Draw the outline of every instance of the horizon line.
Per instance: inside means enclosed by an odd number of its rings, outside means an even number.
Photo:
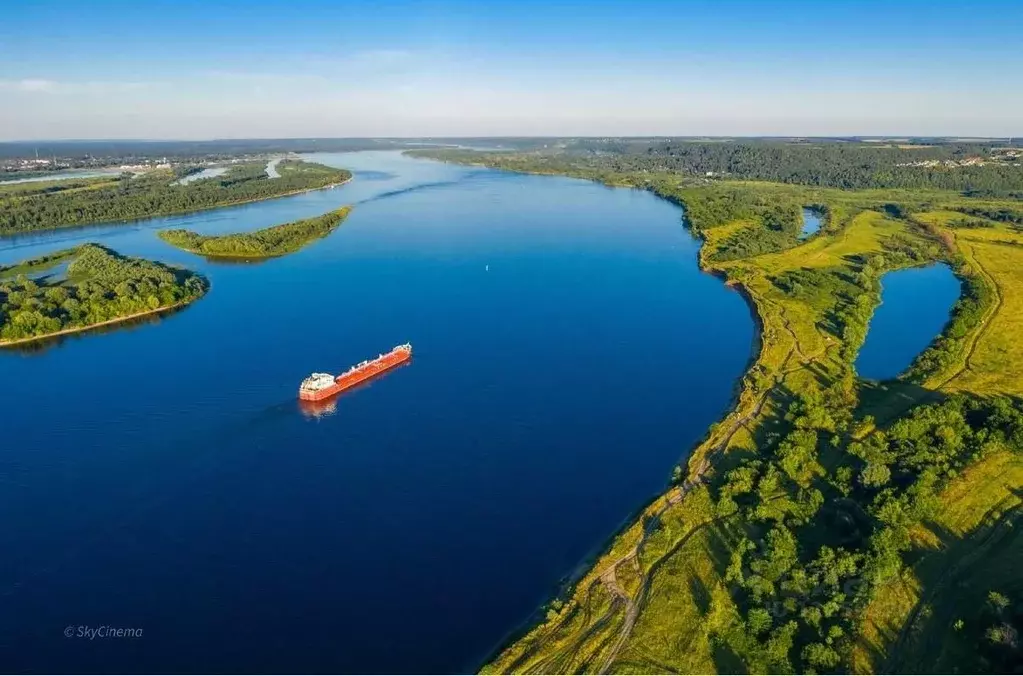
[[[0,144],[63,143],[93,143],[116,142],[156,143],[191,142],[198,143],[260,141],[326,141],[349,140],[372,141],[445,140],[503,139],[683,139],[689,140],[716,139],[838,140],[893,140],[914,139],[980,141],[1010,141],[1023,138],[1023,134],[992,136],[972,134],[890,134],[848,134],[826,135],[772,134],[616,134],[575,134],[563,135],[503,134],[454,136],[423,135],[393,136],[278,136],[141,138],[135,137],[67,137],[12,139],[0,139]]]

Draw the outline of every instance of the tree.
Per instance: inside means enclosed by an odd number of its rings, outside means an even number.
[[[879,488],[887,484],[891,477],[891,472],[886,464],[874,462],[867,464],[861,472],[859,478],[861,484],[868,488]]]
[[[770,613],[765,608],[754,608],[749,613],[747,620],[748,627],[751,633],[755,635],[761,635],[770,629],[773,625],[773,621]]]
[[[987,598],[989,605],[993,608],[995,612],[1000,614],[1003,611],[1009,606],[1010,602],[1006,596],[996,591],[990,591]]]
[[[831,670],[838,666],[841,660],[839,655],[831,646],[820,643],[811,643],[804,648],[802,655],[804,661],[816,669],[822,669]]]

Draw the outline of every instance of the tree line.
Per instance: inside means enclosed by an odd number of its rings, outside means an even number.
[[[612,174],[637,172],[668,173],[708,178],[730,178],[848,189],[885,188],[954,190],[973,196],[999,196],[1023,199],[1023,167],[993,158],[990,146],[958,144],[905,148],[864,143],[815,141],[801,143],[763,140],[723,141],[678,141],[658,142],[622,140],[614,143],[587,140],[566,144],[559,148],[509,153],[474,153],[469,151],[439,150],[415,151],[420,155],[462,161],[473,157],[496,166],[513,163],[545,172],[556,165]],[[959,162],[975,157],[985,163],[946,167],[943,162]],[[928,160],[939,164],[935,166],[920,166]]]

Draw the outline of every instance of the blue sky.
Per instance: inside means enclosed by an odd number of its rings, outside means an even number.
[[[1023,0],[981,0],[970,3],[910,0],[842,0],[586,2],[344,1],[245,2],[32,0],[5,5],[0,22],[0,139],[81,138],[175,138],[474,135],[815,135],[886,134],[1023,136]]]

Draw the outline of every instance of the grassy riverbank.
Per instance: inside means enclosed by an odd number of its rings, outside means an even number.
[[[87,244],[0,269],[0,346],[17,345],[87,330],[161,312],[194,302],[208,291],[208,282],[198,274],[152,261],[127,257],[95,244]],[[55,267],[67,262],[66,271],[62,272]]]
[[[108,178],[78,179],[42,184],[0,185],[0,236],[86,224],[114,222],[191,212],[285,196],[344,183],[352,177],[350,172],[300,160],[285,160],[277,166],[280,177],[271,179],[266,174],[264,162],[237,164],[222,176],[181,185],[176,182],[180,177],[170,170],[156,170],[134,178],[129,174]]]
[[[174,246],[193,253],[214,258],[259,259],[281,256],[297,251],[313,241],[327,236],[343,222],[351,210],[350,205],[317,217],[279,225],[251,232],[216,236],[204,236],[188,230],[181,229],[160,231],[158,235],[161,239]]]
[[[652,171],[618,172],[581,163],[568,168],[502,154],[415,153],[537,173],[559,173],[650,190],[685,207],[689,227],[704,240],[699,264],[743,289],[760,320],[760,353],[745,376],[734,408],[677,469],[671,487],[615,538],[608,549],[572,589],[548,605],[540,622],[496,655],[487,672],[688,672],[991,669],[1013,658],[1013,647],[986,631],[1000,622],[1016,628],[1023,590],[1012,577],[1023,552],[1004,524],[1023,496],[1023,410],[1013,397],[1023,394],[1016,328],[1023,318],[1011,297],[1023,271],[1023,235],[1009,217],[1022,209],[1017,201],[980,200],[949,191],[877,189],[847,190],[749,181],[720,181]],[[853,363],[878,300],[883,272],[941,260],[951,264],[967,289],[942,337],[898,380],[878,384],[859,381]],[[821,234],[800,243],[795,213],[811,204],[825,213]],[[1008,599],[1008,608],[988,612],[984,601],[992,592]]]

